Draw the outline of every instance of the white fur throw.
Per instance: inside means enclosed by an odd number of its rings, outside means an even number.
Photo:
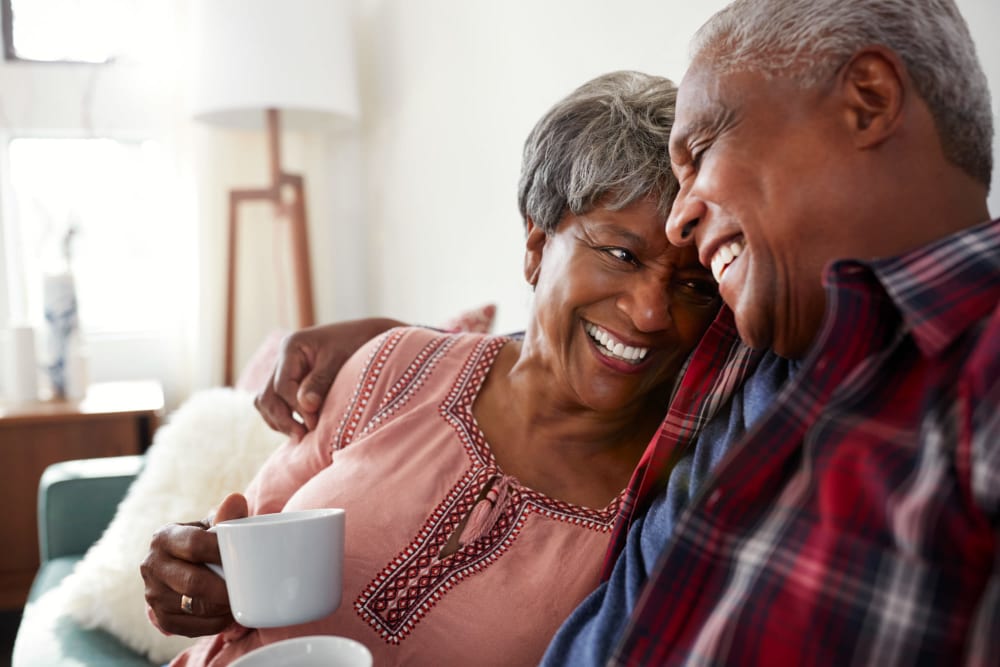
[[[253,407],[253,395],[237,389],[218,389],[203,390],[191,396],[155,434],[154,441],[147,453],[144,469],[130,488],[108,528],[59,587],[69,614],[85,627],[99,627],[119,638],[122,642],[159,665],[171,659],[195,640],[174,636],[164,636],[147,621],[139,564],[147,553],[152,533],[165,523],[201,520],[230,492],[243,490],[266,458],[285,437],[270,430]]]

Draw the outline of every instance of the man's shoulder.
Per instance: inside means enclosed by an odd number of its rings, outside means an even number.
[[[963,374],[971,386],[974,396],[993,401],[992,411],[996,411],[1000,397],[1000,302],[996,303],[990,313],[979,321],[975,327],[969,332],[971,349]]]

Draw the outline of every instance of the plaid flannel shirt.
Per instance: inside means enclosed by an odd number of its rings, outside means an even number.
[[[639,600],[612,665],[819,665],[1000,664],[1000,306],[1000,220],[960,232],[898,258],[876,262],[837,261],[826,274],[827,317],[815,347],[773,404],[721,464],[680,521]],[[690,441],[710,407],[711,392],[686,394],[694,412],[673,410],[633,479],[620,533],[612,543],[612,558],[623,540],[629,514],[646,506],[664,469]],[[706,387],[726,385],[719,377],[739,380],[754,364],[740,345],[720,339],[723,349],[702,345],[689,363],[707,375],[690,380]],[[682,384],[674,403],[680,405],[687,387]]]
[[[620,506],[602,573],[602,581],[607,580],[624,545],[633,520],[647,510],[655,494],[664,487],[674,465],[694,443],[705,424],[713,418],[755,368],[763,355],[742,344],[736,329],[732,312],[724,305],[715,320],[703,336],[681,373],[681,380],[671,400],[667,415],[635,469]]]

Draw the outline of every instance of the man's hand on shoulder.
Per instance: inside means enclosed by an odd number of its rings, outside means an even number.
[[[294,441],[298,441],[310,430],[315,428],[324,399],[341,367],[354,352],[370,339],[393,327],[402,325],[399,321],[383,318],[366,318],[307,328],[293,333],[282,340],[277,361],[269,379],[255,397],[255,406],[270,427],[289,436]]]

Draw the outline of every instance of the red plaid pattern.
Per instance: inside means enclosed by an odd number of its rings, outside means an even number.
[[[811,355],[742,442],[735,446],[681,520],[633,613],[631,624],[611,663],[618,665],[821,665],[1000,664],[1000,341],[1000,221],[993,220],[895,259],[876,263],[838,262],[827,272],[827,322]],[[713,393],[687,392],[687,385],[725,386],[719,375],[738,379],[753,362],[733,343],[723,353],[703,344],[690,365],[703,371],[680,388],[674,403],[697,406],[690,414],[672,407],[662,435],[650,448],[627,496],[630,507],[643,508],[664,469],[712,411]]]

